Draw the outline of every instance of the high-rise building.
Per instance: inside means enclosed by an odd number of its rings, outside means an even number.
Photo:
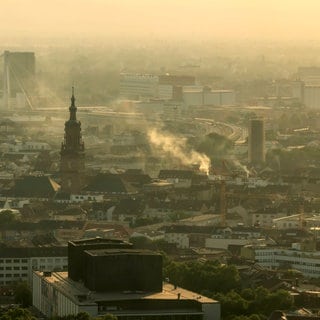
[[[260,164],[264,162],[265,160],[265,141],[264,120],[262,119],[251,119],[249,125],[249,129],[248,152],[248,157],[249,163],[254,164]]]
[[[5,51],[3,55],[4,59],[4,72],[3,74],[4,78],[3,85],[4,103],[4,107],[7,109],[11,107],[11,103],[10,103],[12,99],[17,99],[17,103],[21,102],[22,99],[26,100],[27,104],[32,108],[31,98],[34,93],[35,87],[35,56],[34,52],[15,52]]]
[[[60,155],[61,155],[60,171],[61,179],[61,191],[69,193],[77,193],[81,190],[84,185],[85,175],[85,159],[84,142],[82,141],[81,128],[81,122],[77,119],[76,115],[77,109],[75,105],[75,100],[73,88],[72,89],[71,106],[69,107],[70,115],[69,120],[65,122],[65,130],[64,141],[62,142]]]

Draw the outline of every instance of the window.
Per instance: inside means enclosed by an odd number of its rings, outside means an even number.
[[[23,270],[27,270],[29,268],[26,266],[22,266],[21,269]]]
[[[20,270],[20,267],[15,266],[13,269],[16,270]]]
[[[10,259],[6,259],[5,262],[7,263],[11,263],[13,261]]]
[[[6,267],[5,270],[12,270],[12,267]]]
[[[27,263],[29,261],[26,259],[22,259],[21,262],[23,263]]]
[[[13,262],[15,263],[19,263],[20,261],[20,259],[14,259]]]

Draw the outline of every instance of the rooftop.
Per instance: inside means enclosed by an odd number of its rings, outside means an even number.
[[[96,249],[92,250],[88,250],[86,251],[89,255],[93,256],[97,256],[116,255],[147,255],[145,254],[152,255],[158,255],[159,257],[159,254],[152,251],[147,250],[121,249]]]
[[[52,284],[56,288],[64,293],[68,298],[81,305],[95,305],[97,301],[108,301],[131,300],[178,300],[176,299],[185,300],[196,300],[201,303],[219,303],[219,302],[199,294],[173,285],[165,282],[163,285],[163,290],[160,292],[117,292],[93,292],[86,288],[82,283],[73,281],[68,277],[68,272],[54,272],[45,277],[42,272],[36,271],[39,276],[43,276],[47,282]]]

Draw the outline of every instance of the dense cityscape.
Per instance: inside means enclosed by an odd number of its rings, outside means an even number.
[[[151,37],[123,38],[92,39],[40,37],[31,41],[0,34],[0,319],[154,320],[159,319],[202,320],[313,320],[320,319],[320,78],[319,45],[313,42],[298,45],[289,41],[264,40],[190,39],[186,41]]]

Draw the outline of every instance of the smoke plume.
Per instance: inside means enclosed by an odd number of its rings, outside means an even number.
[[[153,145],[174,157],[180,160],[184,165],[188,165],[199,164],[199,169],[207,174],[209,173],[210,163],[210,159],[206,155],[193,150],[187,151],[186,140],[182,138],[167,134],[160,133],[155,129],[148,131],[149,140]]]

